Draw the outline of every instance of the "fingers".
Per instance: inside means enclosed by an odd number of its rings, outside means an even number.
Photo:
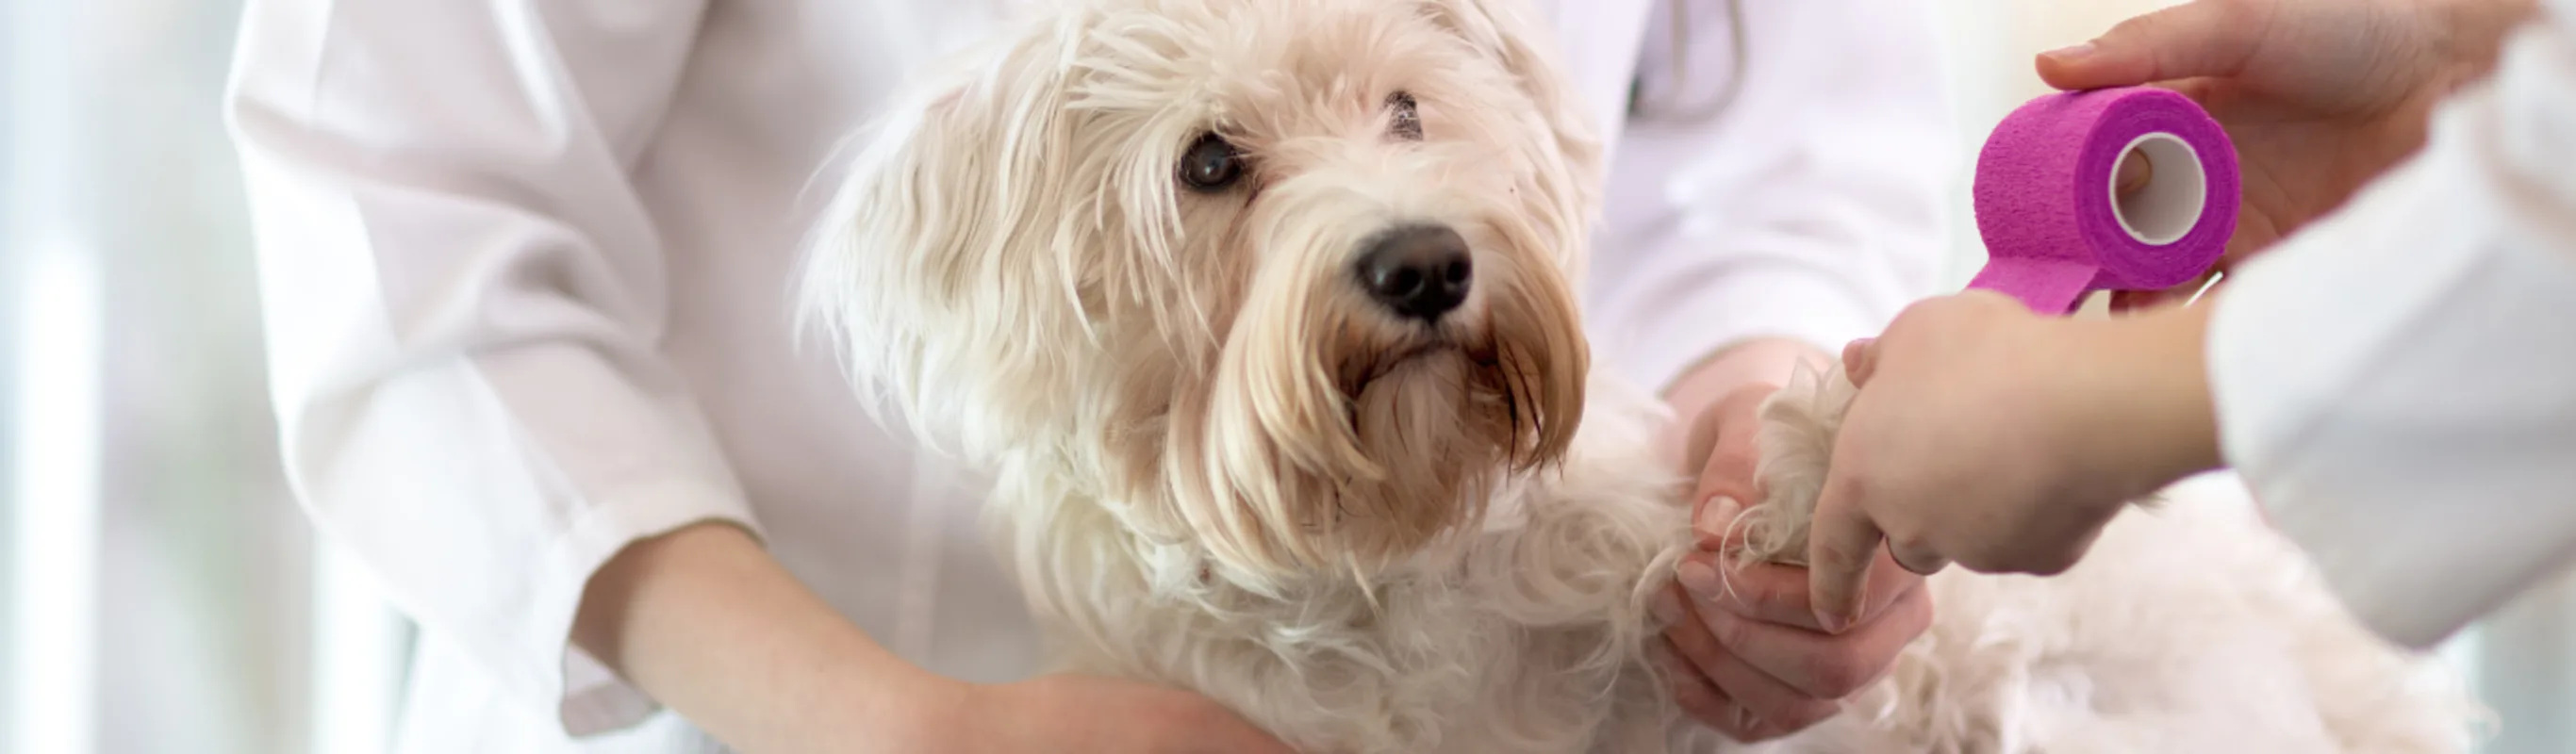
[[[1712,408],[1690,418],[1688,436],[1684,445],[1685,452],[1682,462],[1682,470],[1686,473],[1693,471],[1709,457],[1726,425],[1719,413]]]
[[[1744,501],[1759,501],[1756,473],[1759,460],[1757,437],[1761,425],[1751,405],[1735,406],[1721,404],[1711,414],[1733,414],[1714,431],[1715,436],[1705,454],[1697,457],[1703,459],[1693,499],[1703,501],[1703,505],[1716,498],[1732,499],[1740,507]],[[1713,537],[1723,534],[1723,524],[1732,519],[1733,512],[1703,510],[1697,522],[1703,535]],[[1714,529],[1708,528],[1713,524],[1720,526]]]
[[[1687,714],[1704,725],[1739,743],[1754,743],[1782,736],[1788,732],[1764,722],[1715,688],[1698,672],[1685,666],[1670,676],[1671,692],[1676,703]]]
[[[2241,18],[2250,5],[2219,0],[2199,0],[2129,19],[2091,42],[2041,54],[2035,63],[2041,78],[2049,85],[2065,91],[2137,85],[2183,78],[2230,75],[2238,73],[2257,47],[2262,19]]]
[[[1929,548],[1906,546],[1890,540],[1887,549],[1891,560],[1904,571],[1921,576],[1931,576],[1947,566],[1950,561]]]
[[[1833,635],[1747,620],[1721,610],[1704,613],[1706,630],[1724,657],[1752,672],[1744,675],[1722,664],[1707,668],[1713,681],[1737,699],[1779,723],[1820,720],[1831,714],[1830,705],[1816,705],[1819,700],[1843,699],[1870,686],[1892,666],[1904,647],[1928,628],[1932,617],[1930,594],[1918,589],[1894,604],[1883,618],[1861,624],[1842,634]],[[1765,704],[1781,705],[1781,715],[1823,713],[1813,718],[1771,716]]]
[[[1808,568],[1762,563],[1737,566],[1723,562],[1724,556],[1716,553],[1693,554],[1680,572],[1680,579],[1690,596],[1706,609],[1723,610],[1746,619],[1824,632],[1811,600]],[[1869,570],[1863,607],[1854,624],[1875,620],[1899,599],[1920,588],[1923,579],[1898,566],[1883,553],[1879,557],[1888,562],[1875,563]],[[1728,569],[1721,577],[1715,569]]]
[[[1711,684],[1702,668],[1719,663],[1723,654],[1698,621],[1689,617],[1678,592],[1668,589],[1656,602],[1656,612],[1665,616],[1668,627],[1652,649],[1666,669],[1674,700],[1691,717],[1740,741],[1759,740],[1751,737],[1761,720]]]
[[[1829,632],[1838,632],[1856,622],[1864,604],[1870,567],[1879,549],[1882,534],[1861,506],[1854,483],[1847,478],[1829,479],[1819,498],[1810,529],[1810,598],[1820,624]]]
[[[1802,730],[1839,713],[1841,708],[1830,698],[1811,695],[1767,674],[1738,655],[1720,650],[1714,662],[1697,665],[1709,685],[1724,694],[1751,718],[1745,722],[1762,724],[1788,731]],[[1696,635],[1700,641],[1716,644],[1704,630]]]
[[[1663,635],[1664,649],[1678,659],[1678,668],[1690,683],[1676,682],[1676,686],[1704,685],[1713,697],[1725,699],[1725,704],[1710,704],[1707,710],[1692,710],[1694,717],[1746,734],[1759,726],[1791,731],[1802,729],[1838,713],[1839,708],[1828,699],[1806,694],[1752,666],[1719,643],[1703,620],[1688,618],[1670,624]],[[1678,601],[1678,594],[1666,593],[1664,599]],[[1675,688],[1677,698],[1686,693],[1684,688]]]
[[[1675,702],[1687,715],[1734,738],[1737,729],[1750,727],[1744,717],[1745,713],[1711,686],[1696,669],[1688,666],[1687,661],[1676,660],[1669,675],[1670,691]],[[1672,651],[1667,644],[1666,652]]]
[[[2114,194],[2126,199],[2144,189],[2153,180],[2154,170],[2152,159],[2143,150],[2133,149],[2128,152],[2116,167],[2114,178]]]
[[[1687,457],[1697,464],[1696,472],[1694,526],[1702,548],[1714,547],[1747,501],[1759,501],[1761,493],[1756,475],[1758,461],[1759,405],[1777,390],[1776,386],[1758,385],[1739,389],[1702,412],[1695,421]]]
[[[1850,342],[1845,346],[1842,357],[1846,375],[1856,386],[1865,386],[1875,371],[1878,344],[1875,338],[1864,338]]]
[[[1731,495],[1702,492],[1700,505],[1695,514],[1693,527],[1694,543],[1699,552],[1708,553],[1727,552],[1731,547],[1739,546],[1744,532],[1731,524],[1742,514],[1742,504]]]

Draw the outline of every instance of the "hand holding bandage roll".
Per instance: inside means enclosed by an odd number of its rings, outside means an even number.
[[[2147,88],[2118,88],[2050,95],[2026,104],[1999,123],[1979,156],[1973,192],[1977,223],[1990,260],[1968,286],[2008,294],[2039,313],[2069,313],[2093,290],[2159,290],[2192,281],[2220,260],[2235,226],[2241,189],[2235,150],[2223,130],[2195,102],[2170,91]]]

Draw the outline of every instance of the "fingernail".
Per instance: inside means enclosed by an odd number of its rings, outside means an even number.
[[[2090,40],[2046,52],[2042,55],[2064,61],[2076,60],[2090,55],[2097,51],[2097,45]]]
[[[1660,590],[1650,604],[1650,610],[1660,623],[1671,624],[1679,622],[1684,613],[1678,597],[1669,590]]]
[[[1720,538],[1725,534],[1726,529],[1741,512],[1742,508],[1739,502],[1729,496],[1717,496],[1702,506],[1694,526],[1698,533],[1708,538]]]
[[[1820,623],[1828,634],[1839,634],[1850,625],[1848,619],[1836,614],[1828,612],[1823,612],[1818,615]]]
[[[1678,568],[1677,577],[1687,591],[1696,597],[1706,599],[1720,591],[1719,579],[1714,569],[1704,563],[1693,561],[1686,561]]]

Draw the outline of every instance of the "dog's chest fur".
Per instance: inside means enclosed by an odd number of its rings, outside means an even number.
[[[1564,468],[1501,485],[1481,526],[1428,548],[1363,585],[1349,574],[1317,573],[1265,595],[1207,574],[1205,561],[1186,544],[1148,544],[1099,504],[1078,500],[1014,509],[1019,518],[1007,521],[1019,568],[1069,670],[1151,680],[1206,693],[1302,750],[1321,753],[1662,751],[1674,714],[1643,648],[1656,633],[1643,602],[1689,542],[1681,483],[1644,441],[1651,417],[1618,415],[1601,404]]]
[[[1346,754],[1389,752],[1590,752],[1747,751],[1788,754],[1858,751],[2460,751],[2469,702],[2447,686],[2421,686],[2415,661],[2380,644],[2336,611],[2294,554],[2221,501],[2186,491],[2157,512],[2124,515],[2084,565],[2055,580],[1943,572],[1928,583],[1941,610],[1931,631],[1908,647],[1890,674],[1847,704],[1845,714],[1788,738],[1748,746],[1728,744],[1678,715],[1645,648],[1658,631],[1643,605],[1691,543],[1682,485],[1650,443],[1654,415],[1596,389],[1585,427],[1561,472],[1504,486],[1484,527],[1434,548],[1362,588],[1352,579],[1324,573],[1266,596],[1199,576],[1201,559],[1185,545],[1148,545],[1097,502],[1054,497],[1052,504],[1004,506],[1013,556],[1069,670],[1144,679],[1205,693],[1307,753]],[[1780,449],[1819,444],[1821,437],[1783,437],[1770,456],[1772,496],[1814,494],[1794,478],[1820,475],[1822,461]],[[1791,432],[1830,433],[1830,424],[1773,418]]]

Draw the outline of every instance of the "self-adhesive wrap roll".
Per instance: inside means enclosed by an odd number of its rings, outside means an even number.
[[[2117,88],[2048,95],[2030,102],[2003,119],[1987,140],[1978,160],[1973,189],[1975,217],[1990,260],[1968,286],[2010,294],[2038,312],[2051,315],[2072,312],[2092,290],[2159,290],[2187,283],[2211,268],[2222,256],[2237,219],[2241,187],[2236,151],[2221,127],[2190,99],[2159,88]],[[2145,159],[2146,185],[2124,196],[2115,183],[2123,160]]]

